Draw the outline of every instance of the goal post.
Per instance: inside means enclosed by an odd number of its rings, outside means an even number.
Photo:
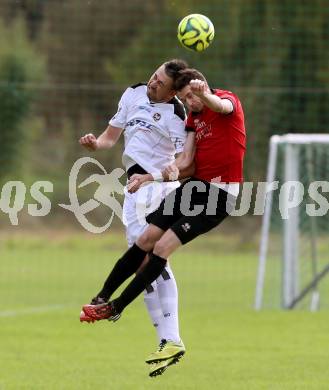
[[[259,252],[259,260],[255,299],[255,309],[259,310],[264,307],[289,309],[308,306],[311,310],[315,310],[319,307],[321,291],[325,290],[329,296],[329,285],[326,276],[329,272],[329,173],[329,134],[288,134],[280,136],[276,135],[271,137],[270,142],[266,181],[268,189],[266,193]],[[278,182],[278,188],[275,192],[270,190],[273,186],[273,182]]]

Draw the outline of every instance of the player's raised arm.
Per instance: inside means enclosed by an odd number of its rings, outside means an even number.
[[[190,81],[191,92],[195,95],[199,97],[204,104],[214,112],[218,112],[224,114],[228,114],[232,112],[234,108],[231,100],[227,99],[223,99],[216,95],[211,93],[211,91],[209,87],[205,81],[197,79]]]
[[[81,145],[89,150],[94,151],[101,149],[109,149],[114,146],[117,142],[123,130],[124,129],[116,127],[109,125],[105,130],[98,138],[92,133],[87,134],[80,138],[79,142]]]

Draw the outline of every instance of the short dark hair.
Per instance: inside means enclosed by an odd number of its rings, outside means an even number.
[[[174,89],[176,89],[175,86],[176,81],[180,76],[180,72],[183,70],[188,68],[188,64],[183,60],[179,59],[173,59],[164,63],[165,68],[165,72],[169,77],[173,79],[174,84]]]
[[[206,78],[205,77],[202,73],[195,69],[191,68],[186,68],[179,71],[179,76],[175,81],[174,89],[178,91],[182,90],[185,86],[189,84],[191,80],[196,79],[201,80],[205,82],[207,82]]]

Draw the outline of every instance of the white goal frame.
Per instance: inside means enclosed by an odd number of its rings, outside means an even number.
[[[265,278],[271,215],[273,200],[273,192],[270,187],[271,183],[275,180],[277,165],[278,146],[282,143],[286,145],[284,153],[284,181],[299,181],[299,174],[298,159],[296,156],[298,145],[315,144],[329,144],[329,134],[287,134],[282,136],[274,135],[270,138],[270,146],[267,170],[267,189],[262,224],[259,254],[259,260],[254,309],[261,310],[263,303],[263,293]],[[298,217],[298,209],[294,210],[292,209],[288,219],[283,220],[283,260],[282,264],[283,268],[282,277],[282,307],[286,309],[292,309],[299,298],[305,296],[310,290],[314,289],[311,302],[311,310],[316,310],[318,305],[319,298],[318,293],[314,288],[319,280],[329,271],[329,267],[322,271],[320,274],[315,274],[312,283],[303,291],[299,291],[298,278]],[[311,229],[313,234],[312,243],[312,261],[314,265],[314,272],[316,273],[316,257],[317,255],[315,238],[316,226],[314,217],[311,217]],[[285,199],[288,194],[282,198]]]

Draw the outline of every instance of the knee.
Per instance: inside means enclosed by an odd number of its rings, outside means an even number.
[[[164,241],[165,240],[160,240],[155,243],[153,251],[155,254],[161,257],[166,258],[167,256],[166,257],[167,246]]]
[[[139,247],[146,251],[149,251],[153,249],[155,242],[155,240],[152,235],[147,229],[137,240],[136,242]]]

